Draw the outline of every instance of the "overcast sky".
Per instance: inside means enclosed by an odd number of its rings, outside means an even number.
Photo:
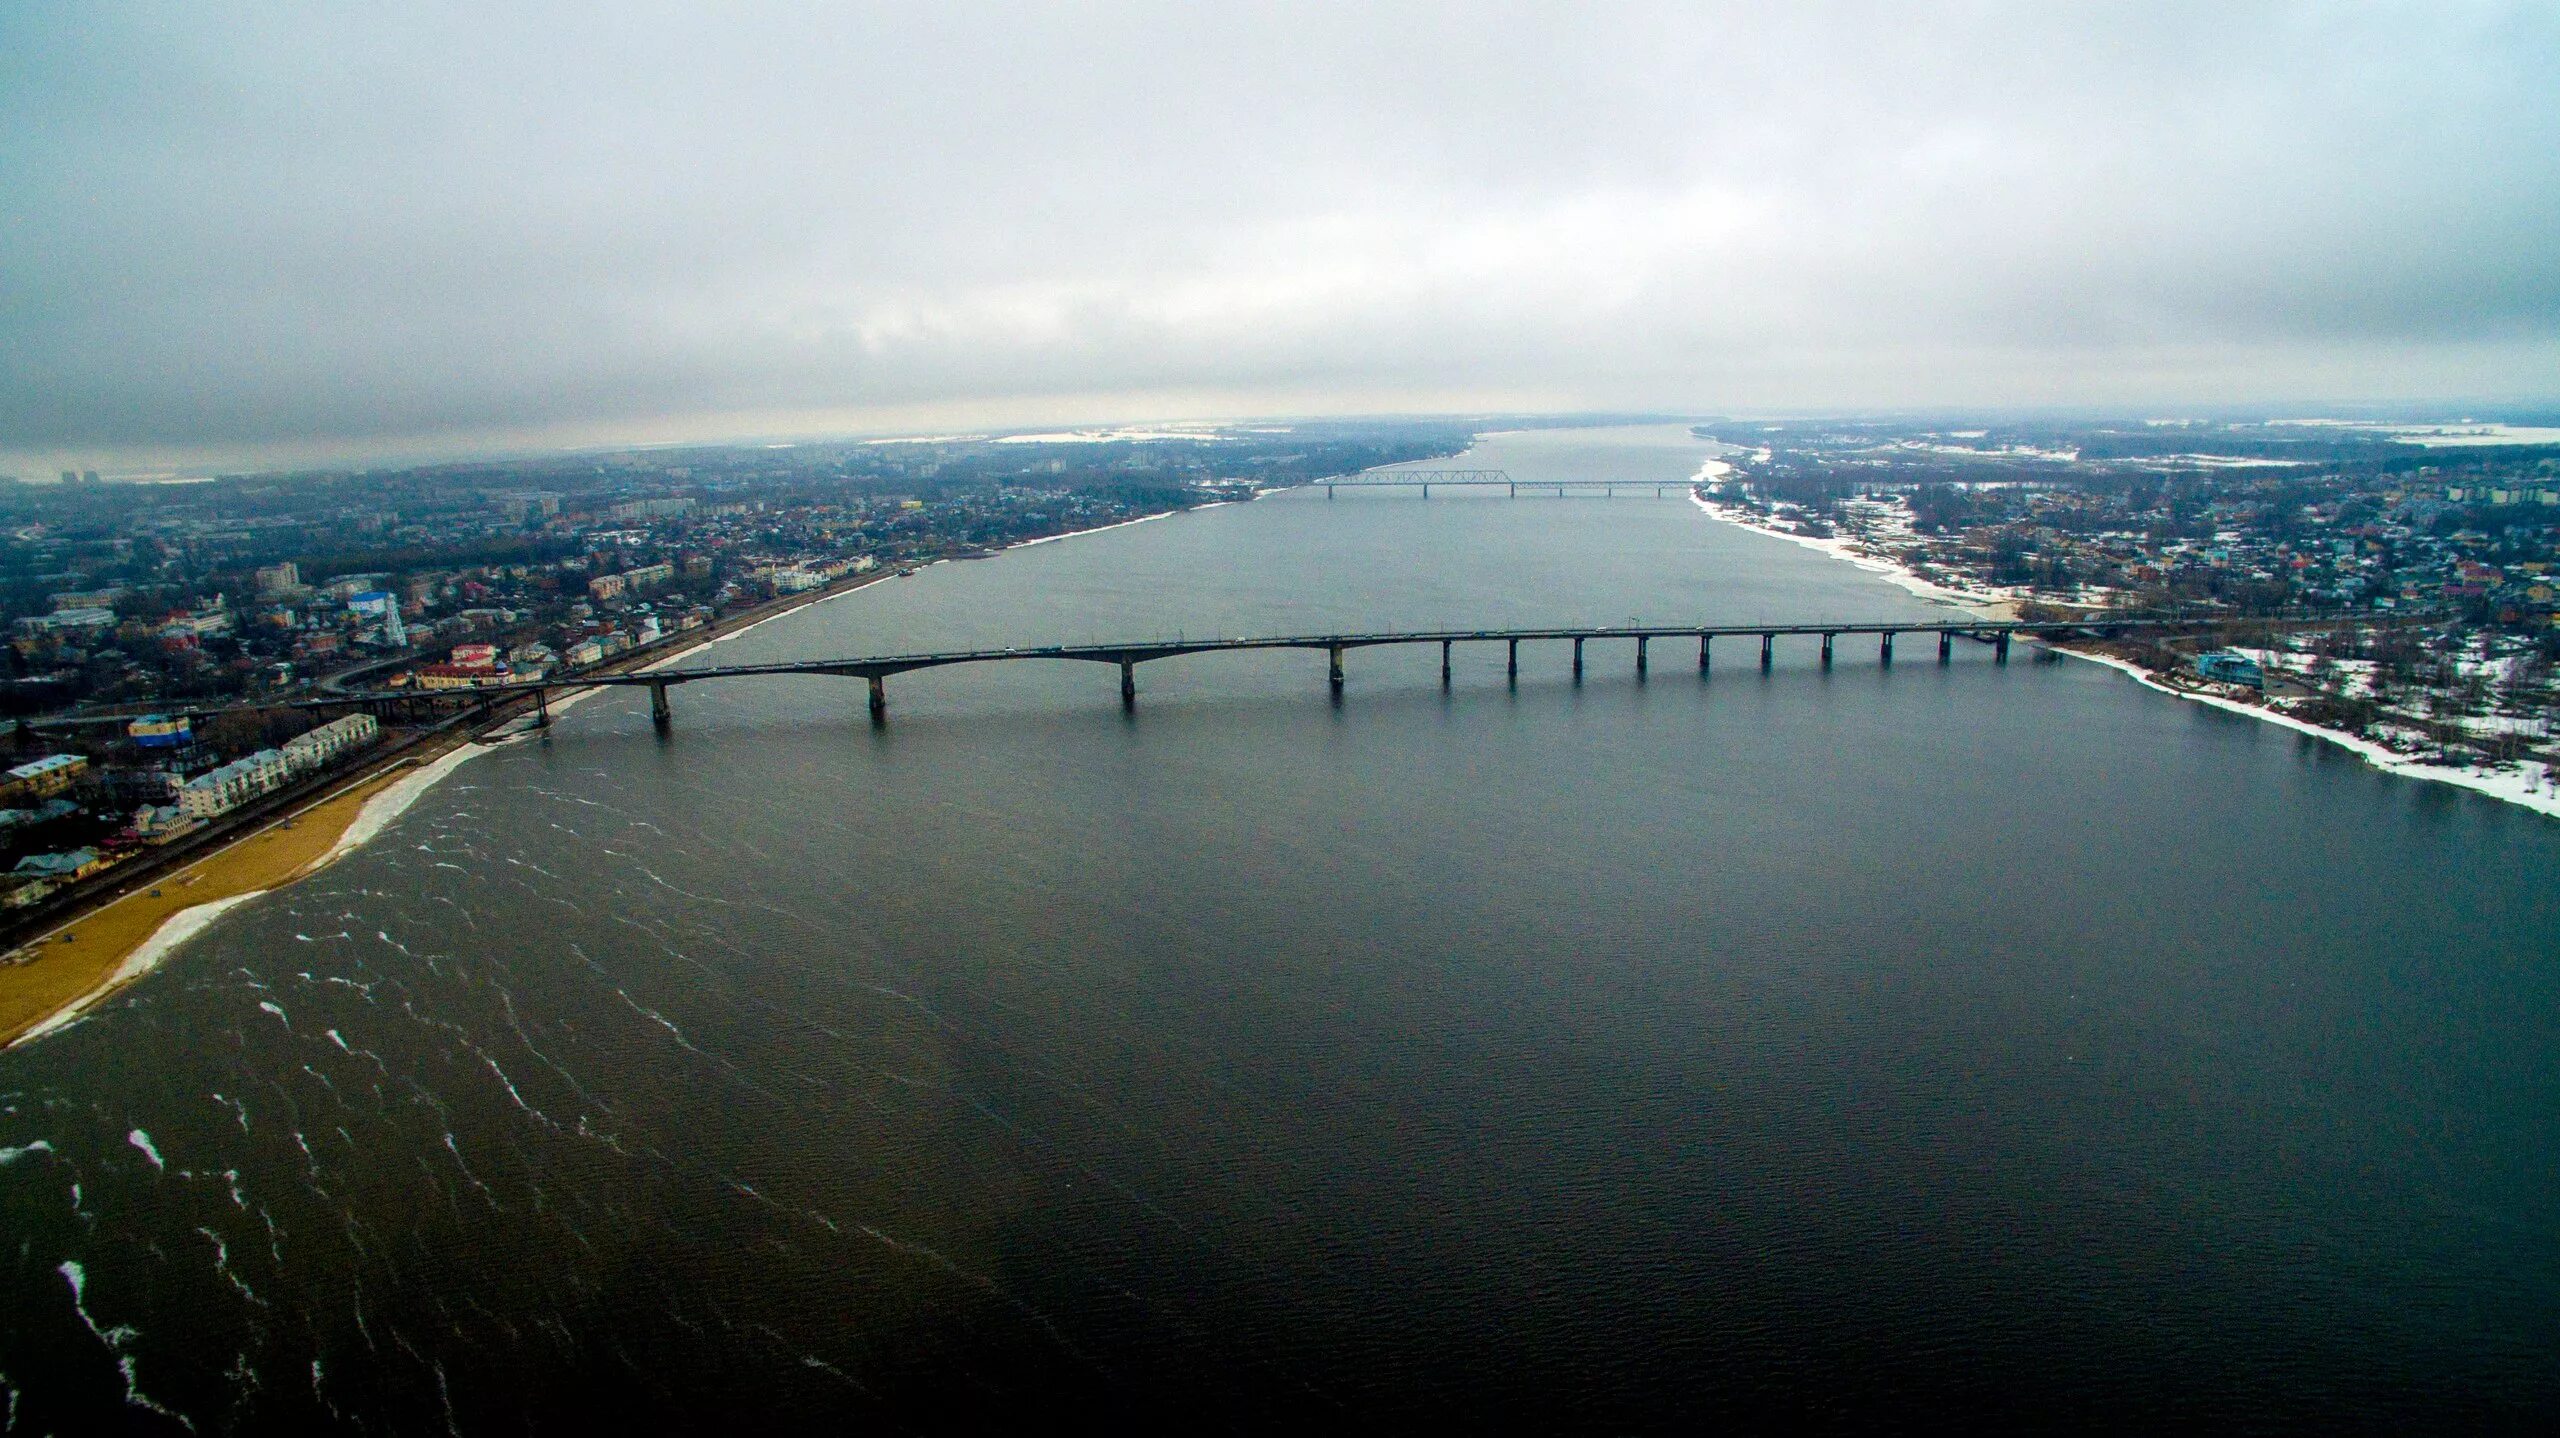
[[[500,446],[1261,414],[1513,409],[2083,405],[2156,411],[2225,403],[2560,396],[2560,5],[2148,4],[1200,4],[572,7],[529,1],[427,15],[423,6],[0,4],[0,470],[265,462]]]

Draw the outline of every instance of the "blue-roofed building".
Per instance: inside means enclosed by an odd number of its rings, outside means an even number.
[[[2199,677],[2214,682],[2231,683],[2264,688],[2264,672],[2258,661],[2243,653],[2225,650],[2200,654],[2193,662],[2193,668]]]

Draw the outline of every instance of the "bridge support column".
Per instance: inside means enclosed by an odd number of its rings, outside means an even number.
[[[1329,483],[1326,487],[1327,497],[1329,501],[1335,498],[1335,487]]]
[[[1893,661],[1894,634],[1888,631],[1881,635],[1879,659],[1882,667],[1890,667]]]
[[[663,734],[671,728],[671,711],[666,694],[667,686],[663,683],[653,683],[648,686],[650,691],[651,717],[654,728]]]
[[[1938,637],[1938,662],[1943,665],[1951,663],[1953,634],[1951,631],[1941,631]]]
[[[1831,667],[1833,661],[1834,633],[1824,632],[1821,636],[1820,662],[1825,669]]]
[[[1639,636],[1636,641],[1636,674],[1640,682],[1646,677],[1648,669],[1647,647],[1648,641],[1647,637]]]
[[[1452,686],[1452,653],[1453,641],[1443,640],[1441,644],[1441,681],[1444,691]]]
[[[1331,692],[1338,697],[1344,689],[1343,648],[1339,645],[1329,646],[1329,684]]]
[[[1582,681],[1584,668],[1584,638],[1577,637],[1572,640],[1573,651],[1572,666],[1572,678],[1577,685]]]
[[[1699,646],[1698,665],[1700,674],[1704,676],[1709,672],[1711,661],[1711,637],[1703,634],[1699,638]]]
[[[1763,632],[1760,660],[1760,666],[1763,672],[1769,671],[1773,666],[1774,634]]]
[[[535,728],[547,728],[550,724],[547,703],[547,690],[537,689],[535,693],[537,714]]]
[[[1421,497],[1427,501],[1430,493],[1430,485],[1426,482],[1421,485]]]
[[[2005,664],[2008,659],[2011,637],[2010,631],[2001,630],[1995,640],[1995,663]]]
[[[1518,662],[1519,640],[1515,638],[1508,640],[1507,677],[1512,687],[1516,688],[1518,676]]]
[[[880,675],[868,676],[869,697],[868,708],[871,721],[876,725],[885,722],[887,707],[884,680]]]
[[[1514,482],[1509,485],[1509,497],[1517,498],[1517,484]]]
[[[1134,678],[1134,661],[1123,659],[1120,663],[1120,694],[1124,710],[1134,710],[1137,693]]]

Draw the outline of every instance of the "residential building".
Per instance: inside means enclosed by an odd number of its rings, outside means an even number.
[[[378,735],[380,725],[372,715],[359,713],[348,715],[315,728],[287,742],[281,751],[295,772],[307,772],[328,766],[343,755],[371,743]]]
[[[100,607],[59,609],[46,615],[20,617],[14,625],[23,634],[32,635],[113,629],[118,617],[113,609]]]
[[[283,786],[292,776],[292,767],[281,750],[265,749],[217,768],[180,786],[179,807],[184,816],[208,820]]]
[[[11,872],[14,877],[58,883],[85,877],[109,867],[112,862],[88,847],[60,853],[29,855],[19,860]]]
[[[54,754],[10,768],[0,778],[0,800],[43,799],[67,792],[88,770],[88,760],[83,756],[68,754]]]
[[[422,665],[416,672],[415,680],[419,688],[432,691],[474,688],[495,681],[500,677],[494,667],[469,667],[451,664]]]

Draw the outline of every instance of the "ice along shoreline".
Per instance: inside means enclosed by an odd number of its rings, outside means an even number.
[[[2429,763],[2400,753],[2369,739],[2310,723],[2292,715],[2213,694],[2190,691],[2164,683],[2147,669],[2115,656],[2059,642],[2046,641],[2056,652],[2119,671],[2155,693],[2241,715],[2331,743],[2354,753],[2371,766],[2393,776],[2448,785],[2522,807],[2548,817],[2560,818],[2560,769],[2520,760],[2514,769],[2484,770]],[[1810,548],[1872,574],[1920,596],[1957,606],[1984,618],[2010,618],[2016,605],[2006,596],[1960,591],[1932,582],[1897,562],[1856,551],[1847,540],[1795,534],[1755,522],[1699,494],[1695,486],[1717,477],[1722,462],[1709,459],[1692,481],[1691,501],[1710,518],[1758,534]]]

